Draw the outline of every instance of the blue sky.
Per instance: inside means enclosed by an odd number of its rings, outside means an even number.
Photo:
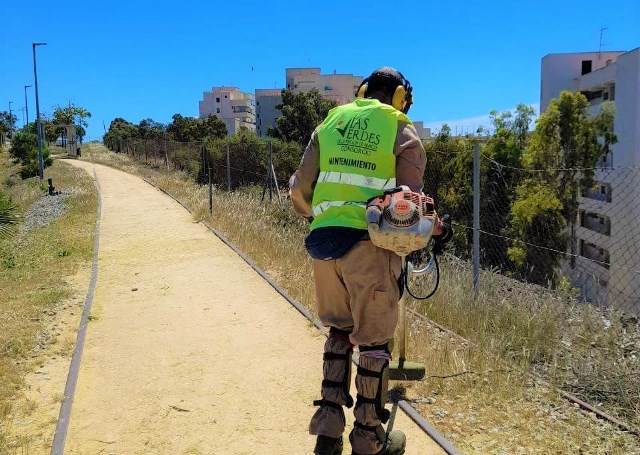
[[[214,86],[231,85],[251,93],[257,88],[283,88],[286,67],[319,67],[324,75],[333,72],[366,76],[377,67],[391,65],[402,71],[414,86],[414,101],[410,116],[436,128],[443,120],[458,128],[484,123],[489,110],[511,110],[517,103],[535,104],[539,103],[540,59],[548,53],[598,51],[601,27],[605,27],[602,50],[630,50],[640,46],[640,4],[638,0],[585,1],[531,1],[501,0],[485,2],[405,2],[283,1],[246,0],[242,2],[193,1],[187,2],[117,0],[69,4],[47,1],[0,1],[0,110],[8,110],[11,101],[21,127],[25,85],[33,85],[32,41],[48,42],[37,50],[40,111],[51,114],[56,106],[71,102],[92,112],[86,140],[98,139],[116,116],[137,123],[146,117],[167,124],[174,113],[197,117],[199,99]],[[34,91],[27,90],[30,120],[35,117]]]

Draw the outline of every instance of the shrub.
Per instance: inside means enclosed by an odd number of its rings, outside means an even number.
[[[9,151],[15,161],[21,164],[21,177],[24,179],[31,177],[36,176],[38,172],[38,157],[37,138],[35,134],[30,132],[16,132],[12,139],[12,145]],[[50,166],[52,162],[46,144],[42,143],[44,167]]]

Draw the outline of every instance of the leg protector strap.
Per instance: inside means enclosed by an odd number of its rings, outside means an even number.
[[[342,407],[343,406],[339,404],[334,402],[322,399],[320,400],[314,400],[313,403],[314,406],[326,406],[334,408],[343,411]]]

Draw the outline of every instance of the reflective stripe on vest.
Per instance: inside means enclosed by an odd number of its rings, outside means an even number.
[[[362,208],[366,208],[366,204],[364,204],[348,201],[325,201],[313,207],[312,211],[315,218],[321,214],[331,207],[335,207],[350,206]]]
[[[341,172],[324,171],[320,173],[317,181],[320,182],[337,183],[358,186],[382,191],[396,187],[396,178],[389,178],[385,179],[358,174]]]

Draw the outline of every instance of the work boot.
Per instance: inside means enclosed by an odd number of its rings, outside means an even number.
[[[332,438],[327,436],[319,435],[317,438],[316,445],[314,451],[314,455],[342,455],[343,447],[343,441],[342,437],[336,438]]]
[[[374,455],[401,455],[405,454],[406,442],[406,437],[403,432],[397,430],[393,430],[389,434],[383,447],[381,451],[378,452]],[[355,452],[352,452],[352,455],[362,455]]]

